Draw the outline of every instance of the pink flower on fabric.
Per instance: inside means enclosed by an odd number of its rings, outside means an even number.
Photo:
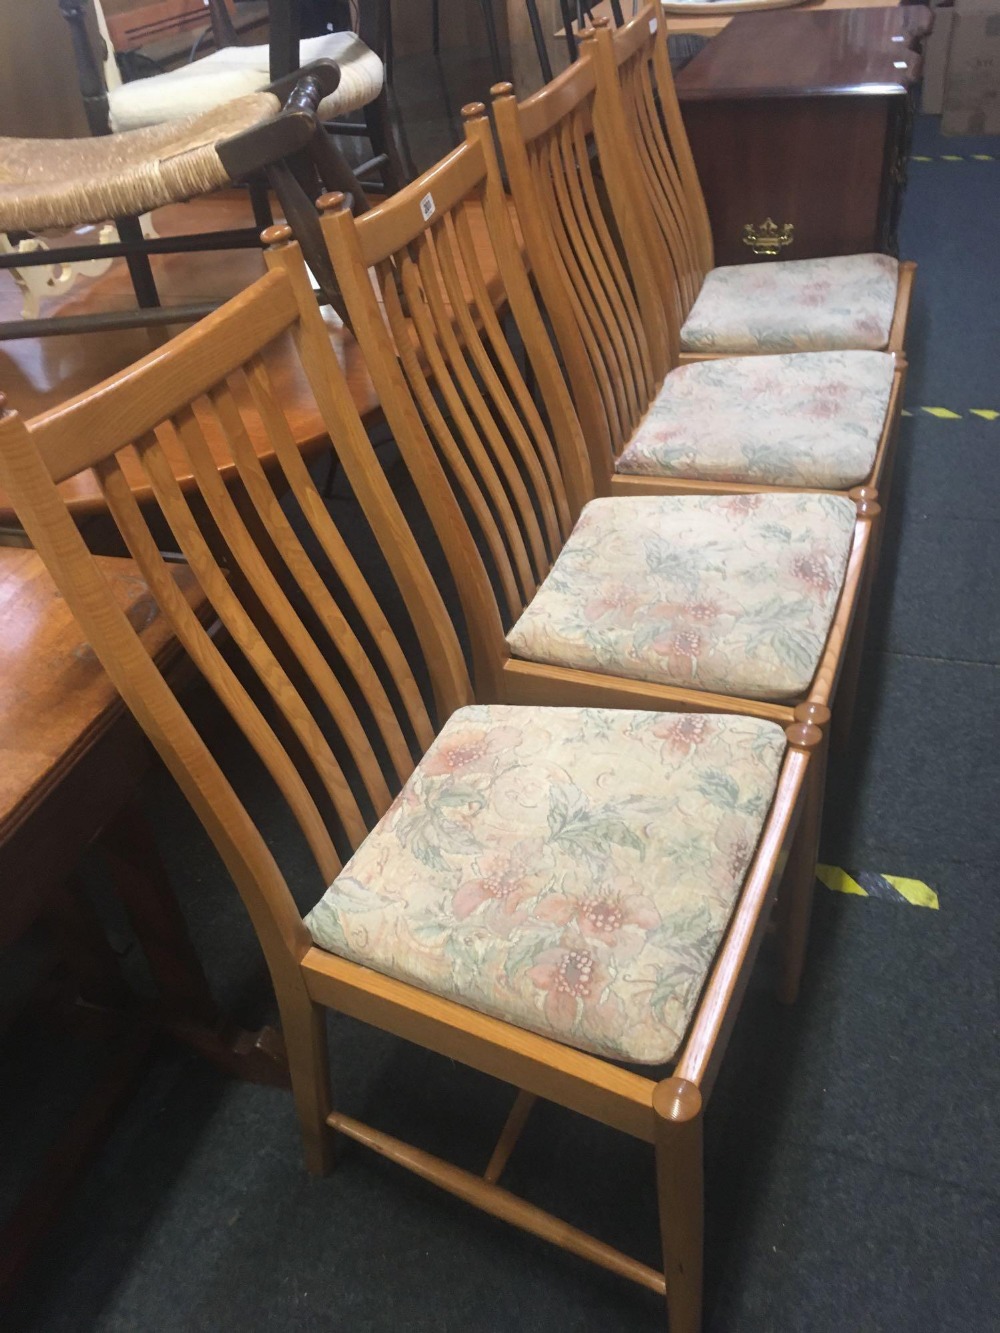
[[[760,506],[762,496],[753,494],[739,494],[727,498],[720,506],[734,516],[742,516],[751,514]]]
[[[625,1015],[620,1001],[615,997],[600,998],[609,980],[608,970],[597,954],[582,941],[571,940],[556,948],[543,951],[527,974],[535,986],[546,993],[544,1008],[546,1019],[554,1029],[565,1031],[574,1028],[581,1017],[591,1036],[612,1035],[621,1030]]]
[[[716,622],[722,614],[722,609],[717,603],[703,600],[684,603],[679,609],[679,613],[683,618],[698,624],[708,625]]]
[[[647,897],[609,889],[580,899],[561,894],[553,894],[543,899],[536,908],[535,915],[538,919],[563,925],[572,923],[584,937],[596,938],[613,947],[619,942],[620,932],[631,925],[646,933],[660,924],[660,914],[654,903]]]
[[[421,771],[426,776],[439,776],[458,772],[467,773],[490,770],[493,757],[510,749],[520,741],[522,735],[517,729],[508,727],[495,727],[488,730],[471,727],[466,729],[456,729],[442,736],[433,750],[422,762]]]
[[[819,594],[824,595],[833,590],[837,586],[832,576],[827,559],[822,554],[800,554],[793,559],[791,569],[794,577]]]
[[[626,585],[607,584],[599,596],[590,599],[583,607],[584,615],[588,622],[598,621],[610,616],[617,620],[631,621],[638,610],[638,604],[632,590]]]
[[[757,841],[749,835],[746,821],[732,814],[721,821],[714,839],[716,851],[715,861],[725,869],[726,875],[735,880],[742,880],[749,865]]]
[[[665,747],[672,752],[687,756],[706,739],[710,731],[709,719],[704,716],[680,714],[670,718],[658,721],[652,728],[653,734],[665,742]]]
[[[478,877],[462,882],[452,901],[452,909],[458,920],[464,920],[487,902],[503,917],[511,919],[501,924],[512,926],[519,917],[518,910],[522,902],[533,895],[535,891],[522,866],[508,857],[497,853],[489,853],[477,858],[473,865]]]
[[[670,632],[653,641],[650,648],[659,656],[666,659],[669,672],[672,676],[680,678],[689,678],[694,676],[697,661],[704,648],[702,636],[696,628],[682,628]]]

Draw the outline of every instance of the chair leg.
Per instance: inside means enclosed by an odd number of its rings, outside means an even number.
[[[569,0],[560,0],[561,14],[564,26],[564,34],[570,63],[575,63],[578,54],[573,15]]]
[[[334,1132],[326,1121],[332,1109],[328,1045],[324,1009],[309,998],[299,976],[295,976],[284,986],[274,977],[296,1111],[302,1136],[306,1166],[311,1175],[327,1175],[334,1167]]]
[[[137,302],[140,308],[155,308],[161,305],[148,254],[136,252],[125,256]],[[143,242],[143,236],[139,219],[135,217],[122,217],[115,220],[120,240],[126,244]]]
[[[274,219],[266,177],[255,176],[248,182],[248,190],[254,217],[254,224],[260,233],[273,225]]]
[[[503,66],[500,51],[495,14],[493,8],[492,0],[480,0],[489,49],[494,82],[501,82],[504,78]]]
[[[432,43],[432,53],[437,58],[440,54],[440,9],[439,0],[432,0],[431,9]]]
[[[807,948],[821,833],[829,742],[829,734],[818,706],[813,706],[814,722],[824,728],[823,737],[811,754],[800,818],[779,889],[777,917],[779,952],[776,992],[778,999],[785,1004],[794,1004],[798,997]],[[828,722],[829,714],[825,707],[822,712]]]
[[[384,86],[378,98],[364,107],[364,117],[374,155],[385,158],[381,172],[382,180],[387,194],[394,194],[407,183],[408,177],[401,158],[394,131],[387,90]]]
[[[671,1076],[658,1084],[653,1095],[655,1163],[669,1333],[701,1333],[704,1209],[703,1152],[703,1100],[696,1084]]]
[[[526,0],[529,21],[544,84],[552,81],[553,73],[546,40],[537,5],[537,0]]]

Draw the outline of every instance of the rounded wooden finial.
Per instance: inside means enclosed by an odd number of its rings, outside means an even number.
[[[809,724],[821,728],[829,723],[831,716],[831,711],[826,705],[816,702],[805,702],[796,706],[794,710],[794,717],[797,722]]]
[[[7,404],[7,397],[5,393],[0,389],[0,412],[5,411]]]
[[[819,727],[807,722],[797,722],[785,728],[786,739],[792,748],[801,750],[810,751],[819,746],[823,739],[823,734]]]
[[[588,29],[583,29],[578,35],[578,37],[585,40],[591,38],[595,30],[600,29],[606,29],[610,27],[610,19],[606,16],[601,17],[596,17],[591,19],[591,27]]]
[[[485,117],[487,113],[487,109],[483,103],[478,101],[465,104],[461,109],[461,114],[463,121],[469,121]]]
[[[338,191],[334,191],[323,194],[317,199],[317,208],[321,213],[330,212],[335,212],[343,210],[347,205],[346,195],[342,192]]]
[[[668,1077],[657,1084],[653,1091],[652,1105],[655,1116],[660,1119],[677,1123],[682,1123],[696,1119],[702,1111],[703,1100],[700,1090],[697,1085],[688,1080],[675,1077]]]
[[[869,519],[874,519],[881,511],[881,507],[878,501],[878,493],[875,488],[867,486],[861,486],[853,489],[848,493],[855,502],[858,517]]]
[[[286,223],[272,224],[262,232],[260,238],[263,245],[268,248],[287,243],[293,240],[293,233],[291,227]]]
[[[516,96],[513,84],[508,81],[504,81],[493,85],[490,90],[491,96],[494,100]]]

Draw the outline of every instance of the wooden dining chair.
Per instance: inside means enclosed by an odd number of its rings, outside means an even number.
[[[206,827],[250,914],[275,986],[308,1169],[328,1171],[338,1136],[357,1141],[488,1212],[665,1297],[672,1333],[696,1333],[701,1321],[703,1111],[783,874],[782,906],[814,872],[799,835],[820,731],[812,722],[626,710],[474,706],[455,632],[379,467],[364,467],[363,433],[304,275],[300,253],[280,232],[270,274],[203,322],[93,390],[28,422],[5,410],[0,421],[0,481],[96,654]],[[509,1118],[482,1176],[457,1167],[332,1107],[324,1011],[333,1009],[510,1083],[518,1092]],[[510,1193],[497,1183],[533,1103],[541,1096],[653,1145],[664,1261],[660,1272]],[[365,511],[397,516],[385,561],[412,614],[412,641],[398,638],[300,460],[260,352],[289,330],[296,338],[326,423]],[[66,508],[58,483],[93,467],[123,539],[167,623],[241,732],[260,769],[200,732],[120,608]],[[196,581],[228,637],[209,636],[182,596],[121,473],[122,453],[135,452]],[[256,531],[232,506],[204,438],[222,431],[257,512]],[[258,466],[248,435],[265,423],[300,510],[294,526]],[[183,443],[214,529],[211,540],[177,486],[162,449],[168,435]],[[250,809],[289,811],[288,859],[297,869],[291,884]],[[781,909],[784,971],[795,970],[801,942]],[[413,670],[421,661],[432,679],[433,710]],[[257,599],[240,598],[229,575],[238,568]],[[225,568],[213,554],[216,535],[226,544]],[[467,329],[456,289],[453,316]]]
[[[644,177],[661,231],[677,266],[680,319],[679,341],[681,358],[854,348],[903,353],[915,266],[880,253],[777,262],[771,261],[715,268],[708,214],[679,106],[667,48],[668,25],[658,0],[651,0],[636,17],[604,38],[614,47],[632,135],[641,156]]]
[[[512,226],[484,107],[466,108],[469,140],[416,182],[358,220],[338,197],[320,201],[323,227],[347,311],[390,427],[448,562],[467,624],[477,699],[500,703],[735,711],[789,725],[794,719],[827,722],[841,672],[855,670],[847,651],[853,619],[865,595],[867,558],[878,505],[862,490],[853,496],[806,494],[615,497],[593,498],[585,446]],[[515,334],[500,328],[479,265],[502,274]],[[468,213],[485,217],[495,250],[492,256],[472,247]],[[816,762],[809,818],[816,848],[822,808],[822,763]],[[521,344],[540,396],[537,404],[508,339]],[[388,523],[372,518],[384,541],[393,541]]]
[[[517,104],[510,84],[494,89],[495,120],[528,257],[559,346],[588,444],[595,483],[600,493],[626,495],[814,490],[847,492],[857,485],[882,495],[897,434],[906,359],[889,352],[857,349],[708,359],[680,366],[680,324],[685,303],[697,280],[709,235],[697,209],[680,207],[692,198],[671,158],[673,210],[661,208],[638,157],[614,62],[614,35],[601,24],[582,37],[580,60],[541,92]],[[660,221],[672,231],[669,245],[661,232]],[[648,69],[636,68],[648,85]]]

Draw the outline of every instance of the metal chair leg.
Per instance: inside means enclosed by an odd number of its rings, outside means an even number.
[[[406,184],[409,178],[404,167],[395,135],[387,91],[384,86],[377,99],[366,105],[363,112],[369,139],[375,156],[385,159],[380,171],[386,194],[393,194]]]
[[[525,0],[533,38],[544,83],[552,82],[553,72],[545,36],[537,6],[537,0]]]
[[[564,32],[570,63],[575,62],[578,56],[578,49],[573,24],[574,22],[569,0],[560,0],[560,6],[564,27]]]
[[[125,257],[137,302],[141,308],[153,308],[161,305],[148,254],[137,251],[126,253]],[[121,217],[115,220],[120,240],[126,244],[142,243],[144,239],[138,217]]]
[[[480,0],[487,35],[494,82],[501,82],[504,77],[504,73],[499,44],[495,14],[493,9],[492,0]]]

